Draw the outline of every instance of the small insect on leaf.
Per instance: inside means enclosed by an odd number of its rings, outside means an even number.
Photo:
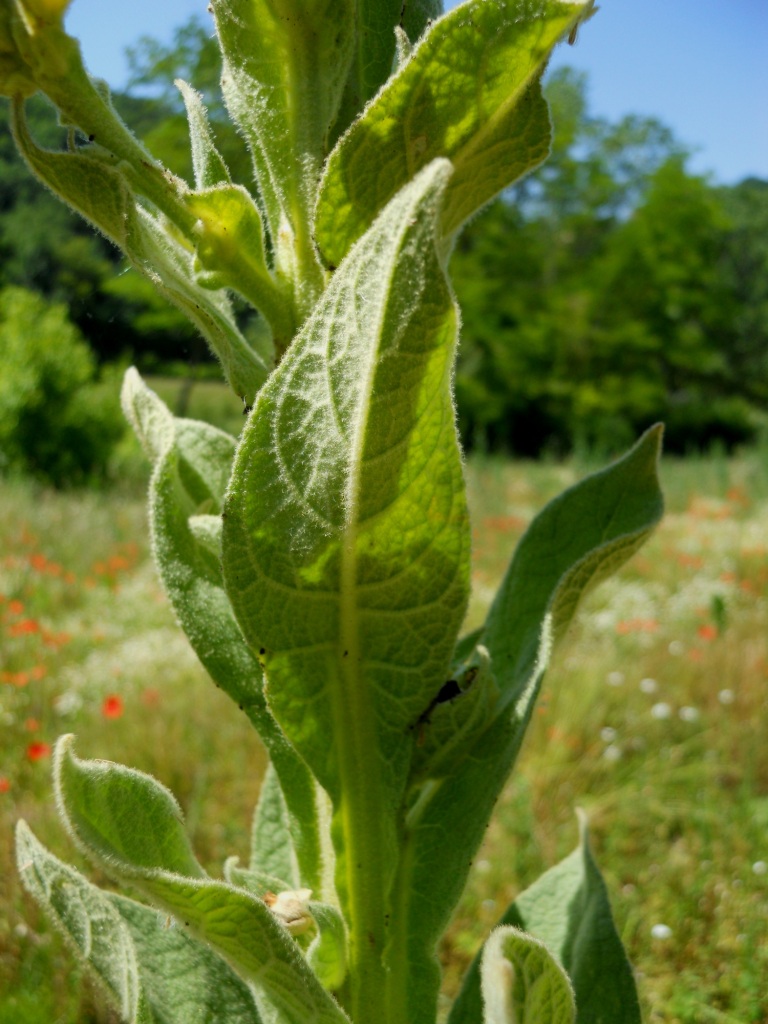
[[[429,704],[425,710],[413,724],[411,730],[418,729],[417,745],[422,746],[424,742],[425,732],[426,727],[429,723],[431,714],[438,705],[448,702],[460,696],[464,691],[461,687],[456,679],[448,679],[441,687],[437,694]]]

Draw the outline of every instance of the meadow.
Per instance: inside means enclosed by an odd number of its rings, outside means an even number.
[[[668,512],[656,536],[621,573],[589,596],[556,657],[516,772],[508,784],[441,953],[450,995],[479,944],[515,894],[576,845],[575,807],[588,812],[593,846],[613,896],[615,916],[637,974],[648,1024],[759,1024],[768,1018],[768,451],[756,450],[740,455],[664,459],[662,469]],[[137,451],[125,449],[130,481],[103,492],[55,493],[25,481],[2,481],[0,492],[0,1024],[113,1024],[67,949],[19,886],[12,854],[12,824],[21,816],[55,853],[85,867],[58,823],[50,789],[50,750],[58,734],[75,732],[80,755],[115,759],[157,775],[180,798],[200,861],[215,875],[232,852],[247,857],[249,823],[266,761],[245,718],[206,678],[173,619],[150,562]],[[466,625],[479,624],[515,543],[536,509],[592,467],[586,461],[527,463],[475,456],[466,465],[473,517],[475,594]],[[215,386],[197,385],[189,414],[213,417],[235,429],[243,419],[236,403],[221,404]]]

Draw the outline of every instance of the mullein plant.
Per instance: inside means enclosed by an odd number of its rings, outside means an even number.
[[[448,259],[462,225],[499,192],[546,158],[552,131],[540,79],[552,49],[593,13],[593,0],[468,0],[443,16],[439,0],[216,0],[209,4],[223,56],[222,88],[227,107],[253,158],[254,188],[234,183],[215,145],[199,94],[178,81],[187,108],[195,179],[192,185],[163,168],[115,115],[105,84],[89,77],[62,20],[68,0],[0,0],[0,85],[11,101],[13,138],[33,173],[113,242],[202,332],[249,414],[239,441],[204,422],[176,418],[132,369],[125,375],[123,406],[152,464],[149,512],[154,560],[179,622],[209,675],[249,717],[270,757],[253,818],[249,862],[229,858],[220,878],[205,873],[191,848],[177,801],[159,781],[131,767],[78,757],[72,735],[59,739],[54,760],[55,801],[70,837],[103,873],[128,886],[132,897],[101,889],[47,851],[22,821],[17,827],[18,866],[24,883],[86,963],[123,1019],[139,1024],[343,1024],[434,1024],[442,978],[435,948],[458,901],[498,796],[514,765],[550,656],[586,590],[622,564],[644,541],[663,512],[656,472],[661,429],[651,428],[624,457],[560,495],[534,519],[514,553],[483,627],[461,636],[470,588],[470,527],[451,387],[460,316],[447,274]],[[447,1015],[448,1024],[634,1024],[641,1019],[636,988],[582,824],[578,849],[517,897],[477,954]],[[59,152],[40,148],[27,127],[24,99],[41,90],[56,107],[68,142]],[[232,310],[232,292],[258,310],[258,329],[245,337]]]

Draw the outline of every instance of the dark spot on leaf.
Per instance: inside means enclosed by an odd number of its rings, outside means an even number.
[[[461,688],[456,679],[448,679],[441,687],[437,694],[430,702],[425,710],[411,726],[409,726],[409,732],[419,727],[419,745],[423,744],[424,734],[424,727],[429,724],[431,715],[435,708],[440,704],[447,703],[463,694],[465,690]]]
[[[435,705],[447,702],[459,696],[463,692],[456,679],[449,679],[442,686],[435,699]]]

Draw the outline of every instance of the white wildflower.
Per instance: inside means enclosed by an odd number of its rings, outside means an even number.
[[[679,709],[678,714],[680,719],[687,722],[696,722],[700,717],[700,713],[698,709],[692,706],[684,706]]]

